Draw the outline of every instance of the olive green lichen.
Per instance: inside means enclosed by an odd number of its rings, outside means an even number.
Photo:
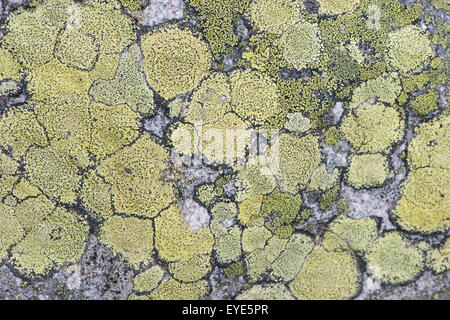
[[[367,260],[367,264],[368,271],[384,283],[397,284],[412,280],[419,275],[424,268],[424,256],[421,250],[413,246],[398,232],[389,232],[382,237],[376,240],[366,256]]]
[[[319,11],[322,13],[327,14],[341,14],[347,12],[351,12],[356,10],[360,2],[360,0],[318,0],[320,7]]]
[[[196,9],[203,18],[199,25],[203,30],[206,39],[211,47],[211,51],[215,58],[219,58],[223,55],[232,53],[232,48],[238,44],[238,37],[234,32],[234,24],[249,5],[250,1],[248,0],[188,0],[187,2]]]
[[[431,266],[432,270],[437,274],[445,272],[450,269],[450,241],[448,237],[444,244],[432,250],[427,258],[427,264]]]

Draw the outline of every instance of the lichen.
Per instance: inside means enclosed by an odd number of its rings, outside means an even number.
[[[424,256],[421,250],[413,246],[398,232],[389,232],[382,237],[376,240],[366,256],[368,271],[384,283],[397,284],[412,280],[419,275],[424,268]]]
[[[378,187],[384,183],[389,176],[390,172],[386,157],[380,154],[365,154],[361,155],[353,155],[346,178],[348,183],[356,189]]]
[[[144,57],[143,69],[150,85],[153,89],[166,99],[170,99],[178,95],[191,91],[199,85],[201,80],[206,76],[211,64],[211,55],[206,44],[200,39],[193,35],[190,31],[177,28],[166,28],[159,31],[146,34],[141,40],[141,46]]]
[[[348,299],[356,295],[359,290],[360,277],[361,277],[357,259],[351,251],[327,248],[325,242],[323,246],[316,246],[306,259],[299,273],[289,285],[289,287],[293,295],[302,300],[319,299],[335,300],[336,299]],[[345,244],[341,244],[345,249]]]
[[[256,285],[245,291],[239,294],[236,298],[236,300],[294,300],[294,297],[290,293],[288,289],[284,285],[278,284],[272,284],[268,285]]]
[[[289,28],[280,38],[280,45],[282,49],[284,58],[297,69],[301,69],[314,64],[314,63],[318,62],[322,51],[322,46],[319,27],[315,24],[305,22],[301,22]]]

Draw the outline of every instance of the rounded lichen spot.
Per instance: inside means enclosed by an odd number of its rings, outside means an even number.
[[[352,12],[356,10],[360,2],[360,0],[317,0],[320,6],[320,10],[319,8],[320,13],[327,14],[340,14],[348,12]]]
[[[299,5],[296,1],[284,0],[260,0],[258,1],[253,1],[247,10],[247,14],[254,22],[257,28],[262,31],[266,31],[275,34],[279,34],[286,30],[287,28],[300,20],[300,10]]]
[[[134,290],[138,292],[148,292],[156,288],[162,279],[164,275],[164,270],[160,266],[156,265],[154,266],[135,277],[134,282]]]
[[[99,48],[93,37],[73,28],[66,28],[59,36],[55,52],[56,57],[63,63],[71,67],[83,70],[91,70],[94,68],[99,52]]]
[[[340,129],[345,138],[350,142],[355,150],[359,152],[370,153],[375,153],[387,150],[395,143],[399,141],[403,136],[404,121],[398,111],[392,107],[388,107],[381,103],[373,104],[365,103],[359,107],[351,114],[349,114],[344,118]]]
[[[299,112],[295,112],[297,113],[288,113],[287,116],[287,120],[284,127],[286,129],[293,132],[305,132],[309,130],[312,126],[310,119],[306,117],[301,113]]]
[[[231,74],[232,104],[233,110],[240,116],[245,119],[249,119],[253,124],[263,124],[267,122],[272,122],[281,116],[283,112],[278,102],[279,91],[275,83],[267,76],[261,73],[247,70],[245,71],[236,71]]]
[[[359,269],[358,262],[354,254],[347,250],[332,250],[317,246],[306,259],[298,275],[289,285],[289,287],[293,295],[302,300],[313,300],[322,299],[333,300],[348,299],[356,295],[359,290],[361,273]]]
[[[113,214],[112,201],[111,186],[104,181],[104,179],[96,174],[95,171],[90,171],[87,176],[83,179],[81,188],[80,192],[80,196],[81,202],[90,215],[99,220],[109,217]]]
[[[155,248],[157,249],[159,257],[170,263],[179,263],[172,265],[172,272],[176,272],[178,276],[183,278],[190,277],[184,271],[196,267],[194,279],[186,280],[189,281],[198,280],[208,272],[210,267],[209,256],[213,248],[214,242],[214,238],[209,228],[203,227],[193,233],[190,228],[188,223],[184,219],[181,211],[177,206],[172,206],[162,212],[155,220]],[[205,261],[203,263],[199,264],[199,260]]]
[[[421,70],[430,62],[430,60],[434,53],[431,46],[431,42],[425,34],[422,34],[420,29],[415,26],[409,25],[398,30],[391,32],[388,36],[387,44],[388,52],[388,59],[391,66],[404,74]]]
[[[268,285],[256,285],[245,291],[239,294],[236,298],[236,300],[293,300],[295,299],[286,287],[285,285],[279,284],[270,284]]]
[[[365,154],[361,155],[353,155],[346,177],[348,183],[353,187],[357,189],[365,188],[378,187],[384,183],[389,176],[390,173],[386,157],[381,154]]]
[[[26,175],[30,182],[41,189],[44,193],[55,200],[58,200],[64,203],[74,204],[77,198],[77,193],[81,185],[81,171],[86,168],[91,164],[88,152],[84,149],[73,139],[63,139],[61,140],[55,140],[51,145],[44,148],[36,147],[31,147],[26,156],[25,163]]]
[[[242,201],[257,195],[263,195],[271,192],[275,187],[275,179],[273,175],[267,173],[266,171],[268,168],[262,164],[262,160],[258,163],[247,163],[245,167],[240,170],[238,174],[235,182],[235,186],[237,190],[237,200]]]
[[[146,217],[153,217],[175,200],[175,191],[173,183],[164,181],[164,171],[169,168],[168,152],[162,147],[151,140],[149,136],[144,135],[133,144],[122,149],[103,161],[97,169],[99,174],[104,177],[106,182],[111,184],[112,197],[114,206],[117,212]]]
[[[11,251],[11,263],[16,270],[27,277],[44,276],[54,268],[66,263],[74,263],[80,259],[84,251],[88,232],[88,227],[87,222],[74,212],[58,207],[48,218],[34,226],[21,242],[18,243]]]
[[[435,90],[431,90],[431,91],[421,94],[415,97],[411,102],[409,106],[413,111],[414,113],[418,115],[425,116],[429,114],[429,113],[438,109],[439,107],[438,101],[439,99],[439,93]]]
[[[283,191],[287,191],[295,194],[302,188],[306,186],[314,169],[318,166],[321,160],[321,154],[319,148],[317,136],[309,135],[300,138],[294,135],[288,134],[281,134],[278,143],[279,166],[276,171],[275,175],[280,181],[281,187]]]
[[[55,208],[55,204],[53,202],[43,195],[41,195],[35,198],[29,198],[19,203],[16,207],[14,214],[14,216],[21,225],[24,230],[28,232],[31,229],[46,219],[52,213]]]
[[[24,231],[21,225],[13,215],[14,209],[10,207],[0,203],[0,261],[7,255],[7,252],[11,246],[21,239],[24,234]]]
[[[139,267],[143,263],[150,262],[153,251],[153,225],[152,221],[133,217],[126,217],[114,216],[105,221],[101,228],[100,241],[109,247],[111,247],[115,253],[119,253],[134,267]]]
[[[315,24],[301,22],[291,27],[280,37],[280,43],[284,58],[297,69],[302,69],[311,64],[318,62],[322,49],[322,43],[320,37],[320,32],[319,27]]]
[[[158,92],[163,98],[168,99],[193,90],[207,74],[211,64],[211,55],[206,44],[189,31],[176,28],[169,28],[147,34],[142,39],[141,44],[144,57],[144,63],[143,68],[150,86]]]
[[[399,232],[389,232],[376,241],[366,256],[368,271],[384,283],[397,284],[412,280],[418,276],[424,270],[424,256],[421,250],[409,244]]]

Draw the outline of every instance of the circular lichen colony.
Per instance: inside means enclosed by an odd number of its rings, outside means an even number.
[[[29,2],[3,1],[0,5],[0,299],[122,299],[139,300],[186,299],[291,300],[324,299],[445,298],[449,288],[449,250],[450,120],[448,112],[448,14],[444,1],[358,0],[170,0],[50,0]]]
[[[211,57],[207,45],[189,31],[176,28],[167,28],[144,36],[141,42],[142,50],[145,59],[143,68],[150,85],[153,88],[163,97],[167,99],[173,98],[174,96],[192,91],[207,74],[211,64]]]
[[[284,58],[297,69],[301,69],[310,64],[318,62],[322,49],[322,43],[320,37],[320,32],[319,27],[315,24],[300,22],[288,29],[280,38],[280,45],[282,48]]]

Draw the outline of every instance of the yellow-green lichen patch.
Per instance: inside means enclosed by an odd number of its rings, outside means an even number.
[[[418,129],[417,134],[408,147],[408,163],[411,169],[408,177],[403,186],[402,193],[402,197],[398,202],[397,207],[394,212],[395,217],[402,228],[409,231],[426,233],[441,232],[445,232],[450,226],[450,215],[448,210],[450,198],[448,185],[450,184],[449,171],[450,170],[449,163],[450,155],[449,150],[449,117],[444,117],[431,122],[422,124]]]
[[[40,223],[46,219],[53,212],[55,208],[55,204],[50,200],[43,195],[41,195],[35,198],[29,198],[21,202],[17,205],[15,209],[14,214],[15,219],[19,222],[23,229],[27,232]]]
[[[308,300],[325,299],[329,300],[348,299],[356,295],[359,292],[361,272],[360,272],[357,259],[351,251],[347,250],[328,248],[324,242],[324,246],[316,246],[312,252],[306,259],[299,273],[296,277],[289,285],[292,294],[301,300]],[[340,246],[345,249],[345,243]],[[329,241],[334,242],[334,240]]]
[[[450,169],[450,138],[450,116],[442,116],[442,117],[433,121],[424,123],[417,128],[417,134],[408,147],[408,164],[413,169],[417,169],[427,167]]]
[[[300,271],[303,264],[308,254],[310,254],[314,246],[313,242],[310,237],[302,234],[294,234],[289,240],[284,251],[272,264],[272,277],[276,279],[280,279],[283,281],[288,282],[294,279]]]
[[[274,176],[265,171],[269,168],[259,163],[255,164],[246,164],[246,166],[240,170],[237,176],[235,184],[237,191],[237,200],[241,201],[245,200],[254,196],[262,195],[270,193],[275,187],[275,180]]]
[[[14,209],[10,207],[0,203],[0,261],[6,256],[9,248],[22,238],[24,231],[21,225],[13,215]]]
[[[308,135],[300,138],[291,134],[281,134],[278,142],[279,146],[278,150],[279,154],[279,166],[274,175],[280,180],[281,189],[295,194],[300,190],[298,189],[305,187],[313,171],[319,164],[321,160],[321,156],[318,143],[318,139],[312,135]]]
[[[3,39],[4,47],[11,51],[18,62],[26,68],[34,68],[49,62],[53,57],[54,49],[58,32],[58,27],[46,24],[42,18],[42,11],[30,11],[20,10],[11,15],[7,28],[8,32]]]
[[[122,149],[103,161],[98,168],[98,173],[106,179],[104,180],[112,186],[111,190],[113,202],[116,211],[121,213],[146,217],[153,217],[175,200],[175,191],[172,183],[163,181],[164,171],[168,169],[169,165],[168,158],[168,152],[162,147],[151,140],[149,136],[145,135],[137,140],[135,143]]]
[[[21,77],[21,73],[20,72],[21,68],[19,64],[14,59],[12,55],[9,51],[5,49],[0,47],[0,81],[2,81],[6,79],[11,79],[17,81],[19,81]]]
[[[381,154],[365,154],[361,155],[353,155],[346,177],[348,184],[357,189],[365,188],[378,187],[382,185],[390,175],[390,171],[386,157]]]
[[[143,68],[150,86],[160,94],[164,99],[169,99],[181,94],[191,91],[198,86],[201,80],[206,76],[211,65],[211,56],[206,45],[203,41],[196,37],[189,31],[176,28],[167,28],[144,36],[141,42],[142,50],[144,57],[144,63]]]
[[[116,105],[126,103],[135,111],[148,115],[153,113],[154,108],[153,99],[153,92],[149,89],[144,75],[140,70],[141,53],[138,45],[134,44],[122,53],[118,68],[114,77],[108,80],[97,80],[92,86],[89,91],[94,100],[102,102],[109,105]]]
[[[281,284],[271,284],[267,285],[256,285],[245,291],[239,294],[236,298],[236,300],[294,300],[294,298],[287,288]]]
[[[334,221],[330,226],[330,231],[336,234],[342,239],[347,242],[350,248],[356,251],[361,252],[366,252],[371,247],[373,243],[377,238],[377,223],[375,219],[369,217],[363,218],[357,220],[345,217],[341,217]]]
[[[188,283],[183,283],[178,281],[173,278],[166,278],[149,296],[150,299],[155,300],[197,300],[208,293],[208,282],[204,280]]]
[[[246,13],[251,20],[253,20],[258,30],[276,34],[280,34],[292,25],[300,20],[300,10],[299,5],[296,1],[284,0],[261,0],[259,1],[253,1],[248,8]]]
[[[405,27],[394,31],[389,34],[387,43],[388,53],[388,59],[390,64],[394,69],[398,70],[403,74],[418,71],[424,68],[430,61],[434,53],[431,46],[431,42],[425,34],[422,34],[420,29],[415,26],[409,25]]]
[[[449,169],[427,168],[422,168],[410,172],[408,179],[406,181],[402,191],[402,197],[399,201],[396,209],[394,213],[397,218],[400,225],[405,230],[425,233],[442,232],[447,231],[450,226],[450,214],[448,209],[450,205],[450,191],[448,187],[450,183]]]
[[[421,250],[409,244],[399,232],[389,232],[381,238],[377,239],[372,247],[366,255],[368,271],[384,283],[397,284],[412,280],[418,276],[424,269],[424,255]]]
[[[276,236],[272,236],[266,243],[263,249],[257,249],[248,254],[245,258],[245,262],[247,267],[247,275],[249,283],[257,282],[267,278],[270,274],[271,266],[273,262],[277,259],[284,250],[288,241],[287,239],[282,239]]]
[[[40,126],[33,113],[25,108],[21,107],[12,109],[8,112],[1,115],[0,130],[0,145],[7,150],[11,148],[12,155],[17,159],[23,156],[29,147],[33,145],[44,146],[47,142],[44,128]]]
[[[291,27],[280,37],[280,46],[281,46],[284,58],[297,69],[301,69],[318,62],[322,51],[322,43],[320,37],[320,31],[318,25],[305,22],[301,22]]]
[[[81,185],[81,172],[91,164],[88,152],[84,149],[73,139],[56,140],[50,145],[44,148],[38,147],[32,147],[28,152],[25,159],[26,176],[32,184],[38,187],[47,195],[53,199],[65,203],[74,204],[77,198],[77,193]]]
[[[400,140],[403,136],[404,123],[399,112],[394,107],[388,107],[380,103],[373,104],[365,103],[346,116],[342,121],[340,129],[343,135],[352,145],[355,150],[359,152],[370,153],[375,153],[389,150],[392,145]]]
[[[116,254],[119,253],[134,267],[139,267],[143,263],[151,262],[154,245],[153,240],[153,222],[150,220],[146,220],[133,217],[127,217],[113,216],[103,223],[100,235],[100,241],[109,247],[111,247]]]
[[[0,174],[4,174],[11,175],[15,174],[20,164],[9,156],[2,152],[0,152]]]
[[[134,278],[134,290],[138,292],[147,292],[151,291],[157,287],[163,278],[164,274],[164,270],[160,266],[156,265],[141,273]]]
[[[184,120],[192,124],[202,121],[205,124],[212,124],[222,119],[227,112],[231,111],[231,88],[230,88],[228,76],[221,73],[216,73],[204,80],[198,89],[194,91],[191,101],[188,108],[184,113]]]
[[[318,168],[315,169],[311,176],[311,180],[308,186],[308,190],[321,191],[326,191],[330,189],[337,184],[340,176],[340,171],[336,168],[331,172],[328,172],[325,165],[321,164]]]
[[[175,206],[172,206],[162,212],[155,220],[155,244],[159,257],[170,263],[177,263],[171,267],[175,278],[192,278],[186,281],[194,281],[203,277],[209,270],[210,266],[209,259],[214,243],[214,238],[209,228],[205,227],[200,228],[196,233],[192,232],[188,223],[184,220],[180,209]],[[189,269],[191,274],[185,272]],[[197,263],[204,260],[204,263]]]
[[[340,14],[348,12],[352,12],[356,10],[358,6],[361,1],[359,0],[318,0],[318,2],[320,6],[319,12],[323,14]]]
[[[437,91],[436,90],[432,90],[430,91],[419,95],[412,100],[409,106],[413,111],[414,113],[418,115],[425,116],[429,114],[429,113],[438,109],[439,107],[438,103],[439,95]]]
[[[450,238],[447,238],[444,244],[432,250],[428,255],[427,259],[427,263],[432,269],[437,274],[445,272],[450,269]]]
[[[84,178],[82,182],[82,186],[79,194],[81,202],[86,210],[90,213],[89,214],[98,220],[105,219],[113,214],[111,186],[105,182],[104,178],[100,177],[95,171],[90,171]]]
[[[220,263],[229,263],[238,260],[241,255],[241,230],[238,225],[235,225],[235,220],[237,211],[235,203],[223,203],[223,202],[215,205],[211,211],[213,217],[210,223],[210,227],[215,239],[214,249],[216,253],[217,259]]]
[[[66,263],[73,263],[80,259],[85,247],[85,243],[88,232],[88,228],[87,223],[83,220],[74,212],[58,207],[43,221],[34,226],[27,234],[22,241],[17,244],[11,251],[11,262],[15,269],[22,274],[29,277],[34,276],[41,276],[45,275],[54,268]]]
[[[265,246],[268,239],[272,236],[271,232],[264,227],[260,226],[254,226],[244,229],[242,236],[242,249],[246,252],[252,252],[258,249],[263,249]]]
[[[385,73],[374,79],[370,79],[363,83],[358,87],[354,90],[350,107],[353,108],[357,107],[368,102],[373,102],[373,100],[386,103],[390,105],[394,104],[402,89],[402,88],[399,76],[397,73]]]
[[[276,122],[278,118],[282,117],[283,112],[278,102],[279,91],[275,83],[267,76],[262,73],[247,70],[245,71],[236,71],[231,74],[232,104],[233,110],[240,116],[245,119],[249,119],[253,124],[260,124]]]
[[[312,125],[310,119],[306,117],[301,113],[299,112],[295,112],[297,113],[288,113],[287,116],[287,120],[284,126],[284,128],[290,131],[295,132],[305,132],[311,129]]]
[[[93,69],[97,60],[99,52],[99,48],[93,37],[84,33],[77,29],[71,28],[66,28],[59,36],[55,51],[55,55],[62,63],[74,68],[88,71]]]

